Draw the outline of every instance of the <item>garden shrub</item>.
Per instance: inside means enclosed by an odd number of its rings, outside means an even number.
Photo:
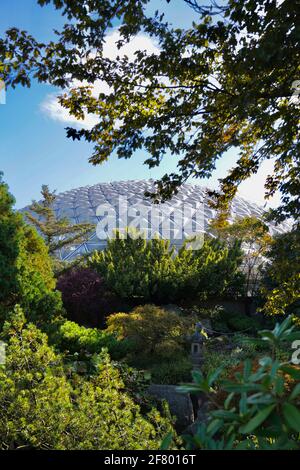
[[[0,336],[7,344],[5,365],[0,366],[0,449],[98,449],[122,450],[145,449],[158,449],[162,440],[172,429],[170,421],[153,408],[147,416],[142,416],[139,408],[124,390],[124,384],[117,369],[112,364],[107,354],[103,353],[99,364],[98,373],[90,377],[81,377],[75,374],[70,378],[66,377],[61,355],[57,354],[48,344],[47,336],[32,324],[26,322],[21,307],[16,307],[6,322]]]
[[[105,323],[105,316],[120,310],[124,307],[124,301],[122,304],[117,297],[106,288],[103,280],[96,272],[89,268],[79,267],[66,271],[63,275],[59,277],[57,284],[57,288],[62,294],[62,299],[68,318],[82,325],[86,325],[95,327],[103,327]]]
[[[152,299],[166,299],[171,297],[171,292],[174,291],[174,284],[176,277],[175,267],[173,259],[173,252],[168,241],[157,239],[147,241],[139,237],[134,239],[129,232],[127,238],[124,239],[117,235],[115,239],[108,240],[107,248],[104,251],[96,252],[91,256],[91,266],[97,270],[101,276],[103,276],[107,284],[116,294],[125,299],[135,298],[136,297],[148,301]]]
[[[226,315],[226,323],[230,330],[238,332],[244,332],[251,333],[255,332],[262,326],[260,321],[258,318],[252,317],[248,317],[248,316],[233,312],[227,312]]]
[[[121,341],[117,339],[115,334],[94,328],[88,328],[81,326],[74,322],[68,321],[64,321],[59,327],[54,337],[54,344],[61,351],[79,355],[82,359],[89,355],[100,353],[103,348],[107,349],[111,357],[116,360],[121,359],[130,351],[131,347],[129,340]]]
[[[151,365],[149,369],[151,376],[151,381],[156,384],[176,385],[180,383],[189,381],[191,378],[192,365],[191,360],[188,354],[180,354],[182,355],[177,355],[172,359],[162,361],[156,364]]]
[[[250,334],[254,333],[263,326],[264,321],[263,317],[258,315],[250,317],[244,314],[237,312],[230,311],[221,306],[217,306],[210,309],[205,309],[193,307],[192,311],[196,313],[199,317],[204,319],[207,318],[211,320],[212,328],[216,334],[217,333],[224,334],[234,332],[244,332]]]
[[[238,241],[228,248],[225,243],[218,240],[210,239],[205,241],[203,247],[198,250],[190,250],[184,245],[177,254],[167,241],[160,239],[146,240],[138,236],[132,237],[129,231],[127,238],[122,237],[117,231],[117,236],[109,240],[105,250],[93,253],[90,259],[90,264],[104,279],[108,287],[123,299],[139,299],[144,302],[168,303],[181,299],[194,297],[204,299],[214,296],[238,296],[243,290],[244,277],[240,270],[242,259],[242,252]]]
[[[25,325],[24,313],[17,306],[12,313],[10,319],[5,323],[1,337],[7,344],[5,365],[0,366],[0,408],[1,412],[0,429],[0,440],[2,449],[22,449],[38,448],[43,449],[62,448],[64,440],[64,432],[72,419],[72,410],[71,389],[64,375],[61,359],[47,344],[47,336],[39,331],[33,324]]]
[[[235,241],[232,245],[227,246],[226,242],[216,239],[205,240],[202,248],[193,252],[193,261],[197,264],[196,275],[196,289],[198,289],[198,297],[205,300],[209,298],[235,298],[241,295],[244,290],[245,277],[241,270],[243,255],[240,241]]]
[[[187,335],[193,331],[196,319],[192,317],[186,317],[180,316],[173,312],[167,311],[159,307],[152,305],[146,305],[135,308],[130,314],[123,313],[119,313],[109,316],[107,320],[107,331],[116,334],[119,340],[128,339],[134,347],[133,356],[137,361],[146,358],[147,361],[154,361],[158,356],[159,360],[172,358],[176,354],[184,353],[187,346]]]
[[[235,334],[229,337],[224,336],[207,338],[209,339],[205,342],[204,355],[204,361],[201,369],[205,374],[209,374],[220,367],[222,367],[222,377],[226,376],[231,369],[239,364],[243,361],[250,358],[252,359],[256,357],[260,354],[258,346],[248,341],[249,337],[245,335]]]
[[[131,450],[156,449],[160,447],[161,438],[170,432],[173,428],[169,420],[161,415],[157,410],[153,409],[144,418],[140,412],[140,408],[129,396],[124,390],[125,386],[118,371],[111,363],[108,357],[104,356],[97,376],[92,376],[90,380],[85,380],[75,396],[77,406],[79,411],[77,419],[73,421],[70,428],[71,448],[89,450],[87,449]]]

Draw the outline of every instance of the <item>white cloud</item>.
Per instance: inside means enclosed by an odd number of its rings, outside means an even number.
[[[127,44],[120,49],[118,49],[116,43],[120,38],[120,34],[116,29],[115,31],[106,36],[105,44],[103,50],[104,56],[112,59],[116,59],[117,55],[121,57],[127,55],[128,59],[132,61],[135,57],[134,53],[139,50],[146,50],[150,54],[158,54],[159,50],[153,40],[145,35],[140,34],[135,37]]]
[[[103,56],[113,60],[117,58],[117,56],[122,57],[127,56],[129,60],[134,60],[136,51],[141,50],[145,50],[149,54],[158,54],[159,50],[155,43],[148,37],[146,35],[140,34],[135,37],[128,43],[118,50],[117,42],[120,38],[120,34],[118,30],[116,30],[107,35],[103,49]],[[64,108],[59,103],[56,92],[47,95],[45,99],[41,104],[41,111],[54,120],[82,127],[91,128],[99,121],[96,115],[89,115],[83,120],[78,120],[73,116]],[[104,82],[98,79],[93,86],[93,94],[96,95],[103,93],[109,94],[111,88]],[[87,82],[74,81],[73,85],[77,87],[82,86],[88,86]]]
[[[49,94],[41,104],[41,108],[42,112],[54,120],[62,122],[66,124],[71,124],[77,126],[88,128],[92,128],[98,121],[97,116],[92,115],[88,115],[84,120],[80,120],[76,118],[69,113],[67,109],[63,108],[59,103],[57,99],[57,94]]]
[[[262,162],[262,163],[257,173],[246,180],[240,184],[239,189],[239,195],[244,198],[255,202],[259,205],[264,206],[267,208],[273,207],[278,207],[280,200],[280,193],[278,190],[273,197],[267,200],[266,201],[264,197],[265,191],[264,185],[268,176],[274,174],[274,164],[272,160],[266,160]]]

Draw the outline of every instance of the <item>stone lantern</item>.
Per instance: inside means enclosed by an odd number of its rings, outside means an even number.
[[[191,359],[193,371],[201,370],[201,367],[203,363],[204,342],[206,338],[206,331],[201,322],[196,323],[195,333],[190,337],[191,343]],[[190,396],[193,404],[195,420],[195,424],[206,422],[207,418],[207,400],[206,396],[203,392],[199,392]],[[195,432],[196,432],[197,427],[196,425]]]
[[[193,370],[201,369],[200,368],[203,362],[203,352],[205,336],[204,337],[203,331],[205,331],[201,323],[200,322],[196,324],[196,328],[195,332],[191,337],[191,359],[193,367]]]

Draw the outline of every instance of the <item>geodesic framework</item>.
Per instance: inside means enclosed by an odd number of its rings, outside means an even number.
[[[132,180],[98,184],[78,188],[58,194],[54,206],[55,214],[61,218],[66,217],[73,223],[79,223],[86,222],[97,225],[103,225],[104,218],[109,219],[111,207],[115,211],[117,223],[116,229],[119,223],[124,226],[133,221],[134,215],[128,217],[126,221],[124,219],[126,211],[123,204],[127,204],[127,214],[136,212],[134,208],[138,209],[141,205],[149,207],[149,213],[158,207],[145,197],[143,193],[155,191],[154,180]],[[155,231],[162,233],[164,224],[169,225],[173,228],[170,233],[171,244],[181,246],[185,238],[189,238],[189,231],[187,227],[193,227],[193,232],[202,233],[208,232],[209,221],[215,217],[215,211],[208,206],[207,190],[203,187],[186,183],[182,185],[178,193],[170,200],[158,206],[164,214],[161,219],[149,216],[140,218],[142,226],[147,232],[147,238]],[[59,257],[63,260],[71,260],[81,254],[86,254],[95,250],[101,250],[105,248],[107,241],[104,237],[98,237],[96,231],[85,242],[59,251]],[[262,217],[265,212],[263,208],[240,197],[235,197],[232,204],[231,213],[232,220],[238,217],[251,216]],[[174,218],[174,209],[186,206],[194,206],[198,204],[202,213],[202,221],[192,220],[187,214],[184,218],[183,225],[179,226]],[[278,226],[269,224],[271,234],[282,233],[290,229],[290,224],[286,222]],[[29,209],[25,208],[22,212]],[[99,212],[99,206],[102,208]]]

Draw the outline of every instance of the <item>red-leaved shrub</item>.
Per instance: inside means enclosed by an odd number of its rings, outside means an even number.
[[[102,279],[96,272],[89,268],[73,268],[59,277],[57,284],[57,288],[62,294],[63,303],[67,313],[67,317],[71,320],[76,322],[81,325],[96,327],[103,327],[105,324],[105,319],[107,315],[124,310],[124,306],[114,294],[107,290]]]

